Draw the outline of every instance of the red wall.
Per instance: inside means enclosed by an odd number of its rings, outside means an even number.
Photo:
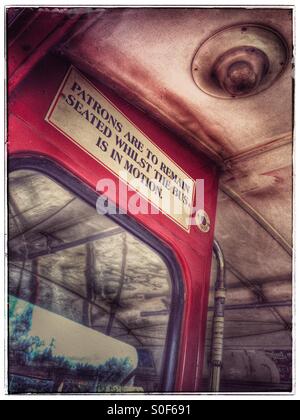
[[[211,219],[212,227],[209,233],[203,233],[193,225],[189,234],[162,213],[158,215],[142,215],[134,216],[137,220],[171,248],[178,260],[183,272],[186,294],[185,299],[184,318],[177,376],[176,391],[192,392],[199,390],[203,358],[212,249],[218,182],[217,170],[204,156],[188,147],[182,140],[118,96],[100,83],[87,76],[122,112],[189,175],[195,179],[205,179],[205,209]],[[21,156],[43,155],[51,159],[71,172],[93,188],[101,177],[116,179],[114,175],[54,128],[43,120],[70,65],[59,57],[50,54],[41,60],[13,92],[9,98],[8,113],[8,155]],[[122,207],[126,204],[121,201],[118,205]]]

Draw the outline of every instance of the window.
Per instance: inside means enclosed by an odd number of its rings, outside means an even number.
[[[95,208],[53,181],[50,177],[33,170],[24,169],[11,172],[9,176],[9,393],[80,392],[150,392],[161,391],[161,378],[166,367],[164,361],[168,340],[172,302],[172,283],[167,265],[158,253],[106,216],[98,214]]]

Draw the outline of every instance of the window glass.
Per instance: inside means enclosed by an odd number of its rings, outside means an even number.
[[[99,215],[96,210],[46,176],[34,171],[18,170],[9,174],[9,393],[43,392],[147,392],[160,391],[160,385],[170,312],[171,284],[168,270],[162,258],[150,248],[104,215]]]

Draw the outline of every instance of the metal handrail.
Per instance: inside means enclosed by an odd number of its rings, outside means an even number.
[[[217,271],[217,276],[215,284],[215,301],[213,322],[212,331],[211,360],[210,364],[211,364],[210,384],[209,391],[215,393],[219,392],[223,354],[224,330],[224,324],[225,304],[226,294],[225,271],[225,259],[221,248],[217,240],[214,239],[213,250],[216,257],[218,266]]]

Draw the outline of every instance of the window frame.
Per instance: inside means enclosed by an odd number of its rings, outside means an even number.
[[[105,215],[152,249],[160,255],[166,265],[169,272],[172,287],[170,312],[165,346],[163,358],[163,367],[160,380],[160,389],[162,393],[174,392],[177,370],[183,320],[185,290],[182,271],[180,266],[171,248],[164,243],[154,234],[148,230],[132,217],[126,214],[118,214],[114,215]],[[18,170],[31,170],[42,173],[50,178],[59,185],[68,190],[88,204],[96,208],[96,202],[100,195],[94,190],[68,170],[48,157],[36,156],[33,154],[29,156],[13,157],[8,158],[8,173]]]

